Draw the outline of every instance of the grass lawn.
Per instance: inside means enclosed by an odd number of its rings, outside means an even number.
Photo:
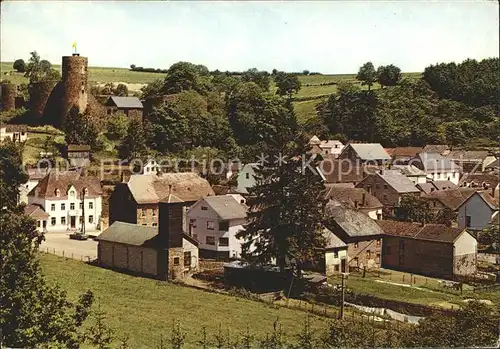
[[[431,279],[427,285],[423,284],[415,285],[419,288],[394,285],[386,282],[402,283],[399,279],[390,280],[386,278],[381,279],[370,277],[363,278],[355,274],[350,274],[346,283],[347,287],[357,293],[373,295],[381,298],[419,304],[449,308],[464,305],[464,300],[472,298],[489,300],[496,304],[500,304],[500,289],[494,289],[474,291],[465,287],[462,296],[459,291],[444,289],[438,284],[436,280]],[[333,284],[341,284],[340,277],[330,277],[329,282]],[[377,280],[381,280],[385,282],[378,282]]]
[[[292,102],[296,114],[298,119],[299,123],[303,123],[308,120],[312,118],[316,117],[316,107],[319,103],[323,101],[323,99],[315,99],[315,100]]]
[[[249,326],[251,332],[260,337],[272,331],[273,322],[279,317],[287,336],[292,336],[300,332],[306,313],[300,311],[283,308],[276,309],[259,302],[218,294],[206,292],[169,283],[138,277],[134,277],[78,262],[46,254],[39,254],[43,271],[49,281],[58,284],[67,291],[70,298],[74,300],[80,294],[90,289],[99,300],[101,309],[106,312],[108,325],[116,329],[116,337],[120,338],[126,334],[130,336],[129,344],[130,348],[151,348],[159,344],[160,334],[169,339],[173,320],[179,320],[183,330],[187,332],[186,347],[195,348],[202,326],[206,326],[208,334],[212,340],[220,324],[225,332],[229,331],[232,338],[243,332]],[[312,317],[313,328],[323,328],[327,322],[325,318]]]

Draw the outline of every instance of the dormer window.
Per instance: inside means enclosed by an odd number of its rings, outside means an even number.
[[[70,197],[74,197],[75,195],[75,193],[72,189],[70,192],[69,190],[69,195]]]
[[[60,197],[60,190],[58,189],[55,190],[55,195],[56,197]]]

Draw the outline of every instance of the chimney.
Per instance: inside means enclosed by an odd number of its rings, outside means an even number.
[[[384,174],[384,170],[382,169],[380,169],[379,172],[380,175],[383,175]]]

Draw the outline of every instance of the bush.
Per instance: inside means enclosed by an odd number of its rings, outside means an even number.
[[[23,73],[26,71],[26,65],[23,59],[17,59],[13,64],[13,68],[18,72]]]

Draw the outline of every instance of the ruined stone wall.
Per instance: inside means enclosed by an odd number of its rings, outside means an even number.
[[[30,97],[29,106],[32,113],[35,119],[40,119],[44,114],[48,100],[52,93],[58,81],[52,80],[48,80],[32,84],[30,87]]]
[[[1,86],[1,93],[2,111],[10,111],[15,109],[16,105],[17,86],[15,84],[7,83],[2,83]]]
[[[64,86],[63,112],[64,116],[74,105],[78,108],[80,113],[83,113],[87,107],[88,101],[88,59],[85,57],[81,57],[77,54],[72,56],[62,56],[62,79]]]

